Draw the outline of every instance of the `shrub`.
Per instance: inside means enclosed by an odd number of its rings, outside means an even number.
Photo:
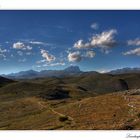
[[[59,119],[59,121],[63,122],[68,120],[68,117],[66,116],[60,116]]]
[[[140,113],[137,114],[138,118],[140,118]]]
[[[127,126],[124,126],[123,130],[133,130],[134,128],[134,126],[129,125],[125,125]]]

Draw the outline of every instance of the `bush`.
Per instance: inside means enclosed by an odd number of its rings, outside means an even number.
[[[60,116],[59,119],[59,121],[63,122],[68,120],[68,117],[66,116]]]
[[[137,114],[138,118],[140,118],[140,113]]]
[[[123,130],[133,130],[134,128],[134,126],[129,125],[125,125],[127,126],[124,126]]]

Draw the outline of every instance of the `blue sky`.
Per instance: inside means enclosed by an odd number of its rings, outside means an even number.
[[[102,72],[111,70],[112,69],[127,67],[140,67],[140,11],[0,11],[0,74],[6,73],[4,74],[15,72],[32,69],[36,70],[53,69],[63,69],[71,65],[75,65],[79,66],[81,70],[86,71],[94,70]]]

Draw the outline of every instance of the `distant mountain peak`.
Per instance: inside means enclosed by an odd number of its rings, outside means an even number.
[[[66,67],[68,68],[64,69],[64,71],[69,72],[81,72],[80,68],[77,66],[69,66],[71,67]]]

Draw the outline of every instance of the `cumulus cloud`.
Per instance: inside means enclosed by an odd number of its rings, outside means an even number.
[[[82,59],[80,52],[78,51],[74,52],[68,54],[68,58],[69,62],[77,62],[81,61],[81,57]]]
[[[44,57],[47,62],[51,62],[55,61],[56,57],[55,59],[55,55],[54,57],[53,55],[48,53],[48,51],[41,49],[41,52],[43,59]]]
[[[101,34],[97,34],[92,37],[89,42],[85,43],[83,43],[83,40],[81,40],[77,41],[74,45],[74,48],[81,49],[96,48],[94,47],[98,48],[101,48],[101,50],[105,51],[105,52],[113,47],[117,44],[116,40],[114,38],[115,34],[117,34],[117,30],[113,29],[110,29],[112,30],[102,32]]]
[[[85,44],[81,38],[80,40],[79,40],[74,44],[74,48],[81,49],[89,48],[94,47],[93,45],[92,47],[90,42],[86,43]]]
[[[96,23],[92,23],[91,26],[92,29],[97,30],[99,27],[100,26]]]
[[[20,42],[17,42],[13,44],[13,48],[15,49],[22,50],[32,50],[32,47],[28,46],[27,47],[24,43]]]
[[[133,40],[128,40],[127,43],[129,46],[140,46],[140,38],[137,38]]]
[[[95,52],[93,51],[87,51],[86,53],[86,57],[91,58],[95,57]]]
[[[140,56],[140,48],[136,48],[136,49],[131,50],[123,53],[123,55],[135,55]]]
[[[116,45],[116,41],[114,40],[114,36],[117,32],[117,31],[113,29],[108,31],[107,31],[100,33],[102,34],[97,34],[97,35],[92,37],[91,44],[93,46],[98,46],[102,48],[110,48]]]
[[[26,50],[32,50],[32,47],[30,46],[26,46]]]

